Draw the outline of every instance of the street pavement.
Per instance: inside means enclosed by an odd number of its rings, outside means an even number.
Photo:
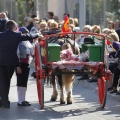
[[[90,89],[94,89],[94,90],[98,91],[98,88],[96,82],[91,82],[91,83],[86,80],[83,80],[82,83],[83,85]],[[109,96],[114,98],[118,100],[120,100],[120,95],[116,95],[116,93],[112,94],[110,94],[109,90],[107,93],[107,96]],[[109,81],[107,81],[108,86],[109,85]]]
[[[17,98],[16,79],[16,75],[14,74],[12,78],[11,85],[10,93],[9,96],[11,103],[11,108],[9,109],[0,108],[0,120],[120,120],[120,95],[110,95],[108,91],[108,96],[105,108],[106,109],[102,110],[99,107],[99,105],[97,93],[97,83],[88,83],[87,80],[81,81],[77,81],[78,77],[76,77],[76,81],[73,88],[73,104],[71,105],[60,105],[59,102],[59,97],[56,102],[51,102],[50,99],[52,93],[52,89],[50,86],[46,85],[44,86],[45,96],[45,108],[42,110],[41,111],[38,102],[38,100],[36,84],[36,80],[30,76],[29,77],[28,87],[27,91],[26,100],[30,102],[32,105],[27,107],[23,107],[17,106]]]

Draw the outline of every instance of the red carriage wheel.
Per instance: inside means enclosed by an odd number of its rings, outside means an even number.
[[[36,76],[37,89],[38,93],[38,98],[41,110],[42,109],[44,108],[44,79],[41,79],[40,76],[40,70],[42,70],[42,61],[40,51],[40,46],[38,42],[35,46],[35,62]]]
[[[105,107],[107,94],[107,83],[105,79],[105,77],[101,77],[103,78],[98,78],[98,94],[99,98],[100,106],[102,109]]]

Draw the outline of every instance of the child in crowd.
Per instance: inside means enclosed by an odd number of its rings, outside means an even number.
[[[17,53],[19,58],[20,65],[21,66],[17,67],[16,71],[17,79],[17,89],[18,97],[18,101],[17,105],[20,106],[30,106],[31,104],[25,100],[26,93],[27,87],[28,78],[29,74],[29,64],[32,57],[30,57],[34,55],[34,50],[32,44],[28,41],[23,41],[19,44]],[[29,32],[27,28],[23,27],[22,27],[18,30],[22,32],[22,34],[27,34]]]

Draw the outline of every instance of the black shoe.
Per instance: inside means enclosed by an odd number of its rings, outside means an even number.
[[[114,88],[112,87],[111,87],[106,90],[109,91],[110,91]]]
[[[24,102],[31,105],[28,101],[22,101]]]
[[[5,104],[4,105],[1,101],[0,107],[3,108],[10,108],[10,102],[8,102]]]
[[[82,76],[80,74],[76,74],[75,76]]]
[[[120,91],[119,93],[117,90],[116,95],[120,95]]]
[[[0,107],[2,107],[2,104],[3,106],[1,99],[0,101]]]
[[[10,107],[11,106],[6,106],[2,105],[1,108],[5,108],[9,109]]]
[[[110,92],[110,94],[117,93],[117,90],[116,89],[112,89]]]
[[[82,76],[82,77],[77,80],[83,80],[88,79],[88,76]]]
[[[97,79],[90,79],[86,80],[89,82],[97,82]]]
[[[30,75],[35,78],[36,78],[36,72],[34,72]]]
[[[10,107],[10,105],[6,105],[0,104],[1,109],[2,108],[6,108],[9,109]]]
[[[31,106],[31,104],[29,102],[25,101],[24,101],[20,104],[21,103],[17,103],[18,106]]]

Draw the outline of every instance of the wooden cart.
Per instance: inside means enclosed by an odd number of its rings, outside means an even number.
[[[95,71],[90,73],[93,74],[97,75],[98,84],[98,94],[100,106],[103,109],[105,107],[107,94],[107,80],[111,79],[110,78],[110,73],[108,69],[108,60],[105,49],[106,47],[106,37],[104,35],[100,34],[84,32],[67,32],[69,33],[65,33],[65,37],[68,34],[72,34],[73,36],[73,37],[77,34],[89,34],[93,36],[99,38],[102,43],[102,45],[101,50],[99,54],[101,55],[100,61],[94,61],[94,60],[91,62],[92,61],[86,62],[78,62],[79,66],[82,65],[86,66],[91,69]],[[42,110],[44,107],[44,79],[49,78],[50,73],[54,63],[55,64],[58,62],[49,62],[48,59],[48,43],[47,41],[50,37],[55,36],[59,36],[63,38],[64,38],[64,35],[60,33],[58,34],[46,35],[45,38],[45,40],[39,40],[39,42],[35,44],[35,58],[36,76],[37,88],[38,92],[38,96],[40,107]],[[67,73],[59,72],[60,71],[54,73],[57,75],[58,74],[76,74],[81,73],[79,74],[84,74],[84,72],[80,70],[75,69],[74,72],[75,73],[71,72],[68,71]],[[73,67],[69,61],[68,64],[68,65]],[[93,64],[89,64],[92,63],[95,63]],[[63,65],[64,67],[64,64]]]

